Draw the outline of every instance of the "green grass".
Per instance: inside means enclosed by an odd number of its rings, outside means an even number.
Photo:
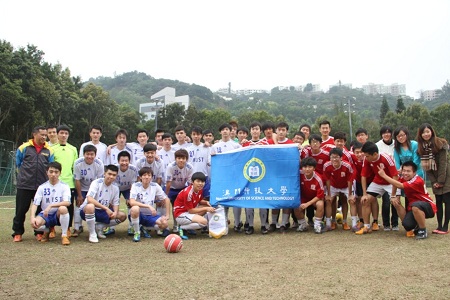
[[[200,234],[185,241],[182,251],[176,254],[165,253],[162,238],[143,239],[140,243],[133,243],[126,234],[127,224],[118,225],[116,235],[94,244],[88,242],[86,232],[77,238],[71,238],[72,245],[63,247],[58,238],[42,245],[34,240],[27,215],[26,230],[23,243],[13,243],[10,235],[14,208],[14,197],[0,197],[0,299],[22,299],[29,297],[44,299],[122,298],[165,299],[288,299],[299,298],[332,299],[337,298],[358,299],[448,299],[450,290],[449,269],[449,236],[431,235],[428,239],[419,241],[405,237],[405,231],[393,232],[378,232],[361,236],[339,230],[318,235],[312,232],[300,233],[291,230],[285,235],[274,233],[262,236],[257,229],[254,235],[248,236],[230,231],[229,235],[217,240]],[[428,229],[435,229],[436,221],[427,219]]]

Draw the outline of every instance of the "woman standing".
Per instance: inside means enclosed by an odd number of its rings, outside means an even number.
[[[432,189],[436,199],[437,213],[437,218],[438,228],[432,232],[434,233],[439,234],[448,234],[448,226],[450,219],[450,166],[447,154],[449,148],[449,144],[445,139],[437,137],[434,130],[430,124],[424,123],[419,128],[417,137],[418,143],[418,152],[421,158],[421,163],[422,169],[426,171],[432,185]],[[443,205],[445,204],[445,218],[443,223],[444,210]]]
[[[398,126],[394,131],[393,136],[395,137],[394,154],[394,160],[396,165],[397,171],[398,169],[400,174],[401,170],[401,165],[405,162],[409,161],[413,161],[417,166],[417,173],[420,177],[424,178],[423,170],[421,167],[421,160],[419,155],[417,151],[418,149],[418,143],[413,140],[411,142],[409,131],[406,126]],[[414,237],[414,231],[410,231],[405,234],[409,237]],[[408,205],[408,200],[405,196],[405,207],[409,206]]]

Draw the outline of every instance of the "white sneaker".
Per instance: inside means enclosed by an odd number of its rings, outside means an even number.
[[[178,233],[178,226],[173,226],[173,228],[172,232],[174,233]]]
[[[304,232],[308,230],[308,226],[307,223],[301,223],[303,224],[299,224],[297,230],[299,232]]]
[[[97,233],[97,237],[102,239],[106,239],[106,235],[104,235],[103,230],[98,230]]]
[[[98,243],[98,239],[96,234],[90,234],[89,237],[89,242],[94,243]]]
[[[392,229],[392,231],[399,231],[399,227],[397,226],[393,226]]]
[[[322,226],[320,225],[314,225],[314,229],[315,233],[320,234],[322,233]]]
[[[390,231],[391,230],[390,227],[383,227],[383,230],[386,231]]]

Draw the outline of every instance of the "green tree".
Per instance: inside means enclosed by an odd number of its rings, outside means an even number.
[[[313,91],[313,87],[312,83],[307,83],[303,91],[305,92],[309,92]]]
[[[389,111],[389,106],[387,100],[385,96],[383,96],[382,102],[380,110],[380,120],[379,124],[382,125],[384,125],[384,119],[386,115]]]
[[[450,139],[450,124],[449,120],[450,112],[450,104],[446,103],[444,103],[439,106],[430,113],[431,117],[431,123],[436,132],[439,137],[443,137],[449,141]]]
[[[406,110],[405,103],[404,105],[403,98],[400,96],[399,95],[397,101],[396,112],[397,114],[401,114],[402,112]]]

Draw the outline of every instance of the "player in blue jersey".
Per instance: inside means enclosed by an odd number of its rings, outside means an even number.
[[[39,229],[45,231],[40,242],[47,242],[49,239],[49,228],[55,226],[62,226],[62,234],[61,236],[63,245],[69,245],[70,241],[67,234],[70,218],[68,208],[72,202],[70,200],[71,194],[69,186],[63,182],[59,180],[62,168],[61,164],[57,162],[50,162],[47,168],[48,181],[39,186],[35,195],[31,211],[31,226],[35,229]],[[36,217],[36,213],[39,206],[40,206],[42,210]]]

